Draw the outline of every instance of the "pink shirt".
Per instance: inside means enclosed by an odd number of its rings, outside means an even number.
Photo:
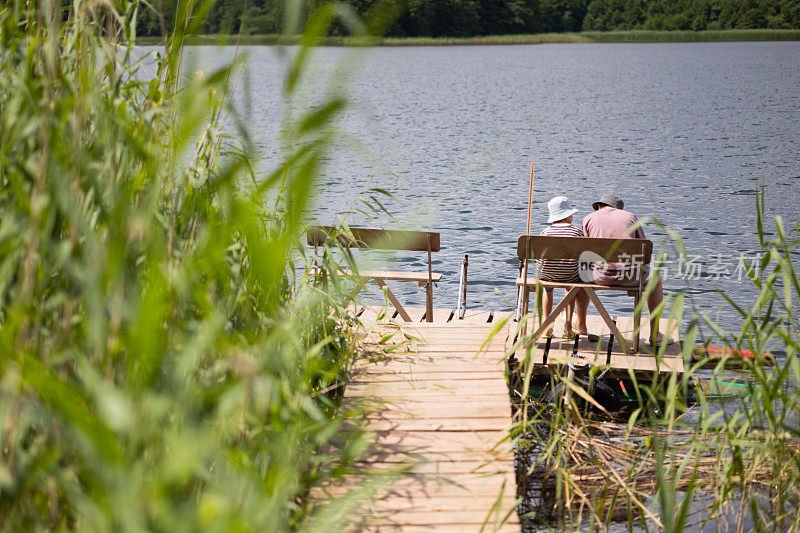
[[[639,227],[630,233],[629,228],[637,223],[638,219],[632,212],[609,207],[597,210],[584,217],[582,224],[583,233],[586,237],[597,238],[627,238],[646,239],[643,229]],[[633,280],[619,273],[625,273],[625,265],[618,263],[608,263],[604,272],[595,271],[595,283],[602,285],[638,285],[638,275]]]
[[[626,211],[610,207],[600,209],[591,213],[584,218],[582,224],[583,232],[585,236],[595,238],[629,238],[646,239],[643,229],[639,227],[630,234],[628,229],[638,221],[637,217],[633,213]]]

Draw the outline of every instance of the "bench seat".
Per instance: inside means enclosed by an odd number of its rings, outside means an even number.
[[[350,248],[418,251],[427,253],[427,272],[408,272],[373,270],[361,270],[358,274],[359,279],[355,292],[360,291],[370,279],[380,286],[403,320],[410,322],[411,318],[400,302],[386,284],[385,281],[416,281],[420,287],[425,287],[426,297],[426,309],[425,320],[433,323],[433,285],[441,280],[442,274],[432,272],[431,253],[440,251],[440,234],[436,232],[406,231],[365,228],[336,228],[328,226],[311,226],[307,232],[307,243],[314,247],[316,256],[318,246],[328,246],[331,239],[336,247]],[[317,269],[311,268],[309,273],[316,277]],[[355,274],[347,268],[344,273],[350,276]]]
[[[360,277],[375,279],[378,278],[386,280],[416,281],[423,285],[428,281],[428,272],[418,272],[383,271],[361,270],[359,273]],[[431,277],[432,281],[438,283],[442,277],[441,273],[432,272]],[[351,274],[349,270],[346,273]]]
[[[626,291],[629,296],[634,296],[638,291],[637,287],[627,286],[610,286],[591,283],[580,283],[558,282],[541,280],[534,278],[529,278],[527,281],[527,286],[532,287],[539,285],[549,287],[570,289],[572,287],[587,288],[597,290],[609,290]],[[520,287],[526,284],[524,278],[518,277],[516,281],[516,286]]]
[[[384,271],[372,270],[360,270],[359,277],[363,278],[389,280],[410,281],[417,281],[422,287],[428,280],[428,273],[420,272]],[[431,275],[431,280],[436,283],[440,282],[443,274],[434,272]],[[313,276],[317,275],[319,269],[313,268],[309,270],[309,274]],[[354,274],[352,270],[347,269],[342,272],[349,276]]]
[[[651,261],[653,242],[643,239],[620,239],[530,235],[523,235],[518,238],[517,254],[523,266],[523,275],[517,278],[516,284],[521,290],[522,316],[526,315],[528,311],[530,293],[536,286],[565,288],[568,294],[540,323],[539,328],[531,335],[532,342],[536,342],[554,322],[558,315],[564,310],[568,310],[567,320],[571,319],[571,305],[582,289],[592,301],[602,318],[622,347],[625,353],[632,354],[638,353],[638,334],[634,335],[633,346],[629,347],[609,314],[594,291],[624,291],[634,298],[634,331],[639,329],[641,312],[640,303],[645,288],[646,270]],[[547,281],[541,280],[534,276],[528,276],[528,261],[540,259],[549,260],[570,260],[590,262],[629,263],[639,269],[641,274],[636,286],[610,286],[581,282],[576,283]]]

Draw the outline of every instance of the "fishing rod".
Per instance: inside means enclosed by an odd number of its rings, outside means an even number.
[[[535,159],[532,160],[529,185],[529,193],[527,213],[526,235],[529,235],[531,230],[532,204],[533,185],[535,165]],[[519,321],[521,319],[522,309],[522,296],[524,292],[524,287],[518,287],[516,311],[515,314],[515,321]],[[527,278],[528,258],[524,260],[520,259],[519,270],[519,277]],[[523,271],[525,275],[523,277]]]

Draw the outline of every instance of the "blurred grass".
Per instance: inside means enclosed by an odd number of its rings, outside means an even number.
[[[800,41],[800,30],[763,29],[765,30],[715,30],[693,31],[662,31],[638,30],[598,32],[600,31],[509,35],[494,35],[467,37],[393,37],[351,36],[343,37],[327,36],[320,42],[327,46],[427,46],[450,45],[488,45],[521,44],[615,42],[634,43],[699,42],[772,41]],[[187,38],[187,44],[196,45],[219,45],[230,44],[235,41],[243,45],[297,45],[301,40],[300,36],[272,34],[270,35],[247,35],[237,36],[215,35],[192,35]],[[156,37],[139,37],[138,44],[158,44],[162,41]]]
[[[238,77],[237,61],[208,74],[183,72],[185,36],[196,31],[210,2],[180,2],[177,28],[157,54],[140,60],[134,52],[136,14],[145,4],[125,1],[114,3],[74,3],[66,18],[52,2],[7,2],[0,9],[0,308],[0,531],[85,530],[112,531],[280,531],[304,529],[317,511],[308,501],[312,490],[342,473],[365,445],[357,427],[346,431],[335,414],[341,382],[355,351],[354,324],[342,306],[341,284],[312,288],[294,270],[304,262],[303,225],[308,199],[318,180],[348,100],[340,91],[322,95],[320,107],[297,109],[282,123],[283,159],[268,175],[255,174],[256,162],[246,129],[225,126],[232,113],[230,94]],[[308,48],[317,43],[338,11],[329,6],[312,17],[303,38],[303,52],[291,57],[283,98],[290,105],[308,70]],[[340,528],[350,517],[332,502],[325,527]],[[147,80],[138,74],[143,61],[155,61],[156,77]],[[264,197],[277,198],[274,208],[264,208]]]

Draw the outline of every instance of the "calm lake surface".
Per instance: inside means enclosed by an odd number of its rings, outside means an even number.
[[[800,215],[800,43],[575,44],[351,49],[319,48],[301,98],[290,106],[297,112],[319,100],[319,95],[330,86],[348,86],[352,104],[344,122],[344,134],[330,162],[311,217],[319,223],[332,223],[341,213],[351,225],[438,230],[442,235],[442,251],[434,256],[434,269],[445,275],[434,296],[435,307],[455,307],[460,260],[469,253],[469,307],[502,310],[513,308],[517,237],[525,231],[530,162],[536,160],[532,232],[539,233],[547,219],[546,201],[556,195],[568,195],[579,211],[576,222],[591,211],[591,203],[607,190],[624,198],[627,209],[642,217],[656,218],[645,225],[646,235],[669,253],[664,285],[668,294],[685,288],[693,307],[735,329],[740,323],[715,290],[722,289],[744,304],[756,293],[737,265],[741,256],[751,262],[759,251],[756,233],[755,192],[764,182],[768,217],[780,215],[792,229]],[[265,171],[278,161],[278,124],[285,110],[280,87],[292,49],[249,47],[249,66],[238,87],[237,107],[263,155]],[[355,198],[367,187],[384,187],[397,198],[385,203],[398,222],[382,217],[372,222],[351,211],[359,205]],[[233,57],[233,48],[197,47],[192,62],[205,69]],[[413,284],[394,284],[395,292],[412,305],[424,305],[424,292]],[[398,253],[399,269],[423,269],[423,254]],[[665,230],[675,231],[682,238],[692,262],[681,261]],[[632,298],[603,296],[615,313],[631,312]]]

